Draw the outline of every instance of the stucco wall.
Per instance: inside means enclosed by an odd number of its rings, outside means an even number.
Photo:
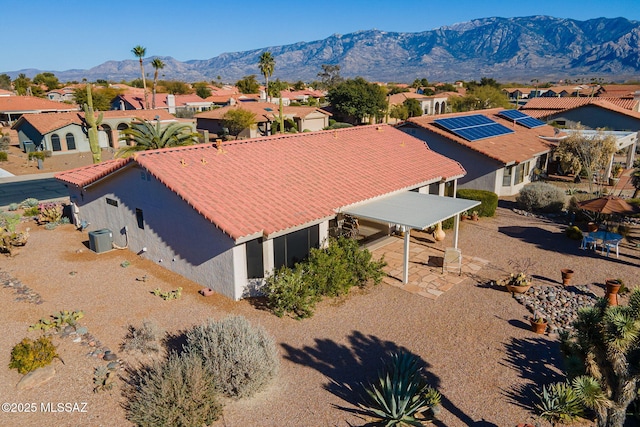
[[[566,127],[579,122],[584,126],[591,129],[604,128],[608,130],[615,130],[636,131],[640,130],[640,119],[633,118],[619,113],[595,106],[587,105],[582,107],[560,113],[551,116],[546,120],[549,122],[563,120],[566,122]]]
[[[140,168],[131,167],[88,188],[82,196],[78,190],[71,191],[72,202],[78,203],[79,211],[79,219],[90,222],[89,231],[106,228],[113,231],[115,245],[124,246],[128,242],[128,249],[162,266],[232,299],[239,299],[237,280],[234,280],[233,240],[205,219],[176,195]],[[136,208],[142,210],[144,221],[144,229],[139,229],[136,217]],[[106,198],[114,200],[118,203],[117,207],[107,203]],[[244,274],[246,278],[246,266]]]

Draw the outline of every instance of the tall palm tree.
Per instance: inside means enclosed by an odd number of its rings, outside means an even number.
[[[266,99],[269,103],[269,89],[268,87],[269,77],[273,74],[275,66],[275,60],[269,51],[267,51],[262,53],[259,60],[259,67],[260,71],[265,78],[266,86],[265,84]]]
[[[143,58],[146,53],[146,48],[139,45],[137,45],[131,51],[135,56],[139,58],[139,61],[141,72],[143,84],[144,96],[144,108],[148,110],[148,104],[146,86],[146,80],[144,70],[143,62]]]
[[[157,119],[155,126],[151,122],[137,118],[138,123],[134,124],[130,127],[121,131],[119,140],[127,143],[133,141],[133,145],[123,145],[116,154],[116,157],[128,157],[137,152],[141,151],[172,147],[190,145],[197,143],[199,134],[191,131],[191,126],[181,123],[175,123],[162,127],[160,121]]]
[[[152,109],[156,109],[156,92],[158,76],[158,71],[159,69],[163,69],[165,67],[165,63],[159,58],[154,58],[151,63],[151,64],[155,70],[154,75],[152,94]]]

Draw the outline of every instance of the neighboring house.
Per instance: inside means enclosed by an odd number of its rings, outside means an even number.
[[[428,115],[446,114],[450,93],[443,93],[435,95],[424,95],[413,92],[403,92],[388,96],[389,105],[401,105],[408,99],[416,99],[420,104],[423,114]]]
[[[640,98],[640,85],[603,85],[601,94],[598,96],[611,98],[614,97],[619,98],[636,99]],[[638,111],[637,107],[634,111]]]
[[[65,87],[59,89],[53,90],[46,93],[47,99],[54,101],[61,102],[75,102],[75,87]]]
[[[90,152],[87,128],[84,118],[84,112],[75,112],[71,113],[43,114],[25,114],[21,116],[12,128],[17,131],[20,147],[26,151],[25,142],[34,144],[33,147],[49,151],[54,155],[72,152]],[[118,149],[119,145],[118,139],[120,131],[129,127],[131,122],[137,118],[147,120],[159,120],[163,123],[177,121],[174,117],[165,111],[159,110],[145,110],[136,112],[120,111],[102,111],[103,117],[102,123],[99,127],[99,139],[100,147]]]
[[[24,114],[35,113],[54,113],[78,111],[79,107],[75,105],[52,101],[46,99],[30,96],[0,96],[0,122],[11,125]]]
[[[563,126],[568,123],[557,122],[557,118],[562,115],[565,111],[574,110],[580,107],[586,106],[591,104],[596,105],[608,105],[612,108],[617,108],[630,111],[637,111],[639,99],[627,98],[586,97],[582,98],[576,97],[569,97],[567,98],[535,98],[530,100],[520,108],[520,111],[532,117],[549,122],[555,121],[558,125]],[[606,121],[598,127],[607,127]]]
[[[175,95],[163,93],[158,93],[156,96],[156,110],[165,110],[172,114],[176,114],[176,112],[180,110],[184,111],[199,112],[211,109],[213,105],[212,102],[206,100],[194,94],[182,95]],[[111,110],[144,110],[144,94],[120,94],[111,101]],[[150,107],[152,104],[152,94],[148,92],[147,99]]]
[[[11,96],[15,96],[15,94],[11,91],[3,89],[0,89],[0,97]]]
[[[66,184],[79,221],[91,223],[91,230],[110,230],[113,234],[113,242],[219,293],[235,300],[256,294],[266,276],[282,266],[290,266],[307,257],[311,248],[323,245],[337,216],[346,209],[414,190],[419,193],[444,194],[444,187],[455,187],[455,180],[465,174],[461,165],[430,150],[423,142],[387,125],[373,125],[320,132],[278,135],[257,139],[226,143],[218,148],[208,144],[140,152],[134,157],[119,159],[59,173],[55,177]],[[389,224],[378,224],[383,229],[389,230]]]
[[[219,135],[225,134],[223,117],[229,110],[240,108],[254,113],[256,117],[256,127],[242,131],[238,136],[240,138],[254,138],[260,136],[266,136],[271,134],[272,123],[278,119],[279,115],[279,106],[273,103],[259,102],[248,102],[220,108],[195,115],[197,130],[205,130],[212,134]],[[315,107],[295,106],[283,107],[283,115],[285,119],[290,119],[295,123],[295,127],[298,132],[322,130],[329,125],[329,121],[330,113]]]
[[[493,109],[433,116],[414,117],[400,125],[400,129],[426,142],[430,149],[461,163],[468,173],[459,182],[459,188],[480,189],[494,192],[500,196],[508,196],[517,194],[521,188],[533,179],[534,170],[545,170],[549,153],[553,146],[551,142],[546,141],[541,137],[552,137],[556,135],[556,129],[539,121],[537,127],[529,128],[500,116],[504,110],[500,108]]]

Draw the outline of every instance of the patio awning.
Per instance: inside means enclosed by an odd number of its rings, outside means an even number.
[[[455,217],[453,244],[457,248],[459,225],[459,214],[481,204],[479,201],[440,196],[407,191],[367,202],[343,209],[342,212],[356,217],[369,219],[375,221],[401,225],[404,231],[404,266],[403,283],[408,283],[409,246],[411,229],[424,229],[451,217]]]
[[[451,217],[480,205],[480,201],[440,196],[407,191],[346,208],[341,212],[357,217],[404,226],[408,228],[424,229]]]

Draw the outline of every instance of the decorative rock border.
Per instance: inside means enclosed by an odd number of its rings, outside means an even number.
[[[15,278],[10,276],[8,272],[0,271],[0,281],[4,288],[11,288],[18,295],[14,301],[31,303],[38,305],[44,303],[41,295],[25,285],[22,282]]]
[[[582,286],[554,287],[556,286],[533,286],[528,292],[521,294],[514,294],[514,298],[521,304],[525,306],[532,314],[536,312],[539,316],[548,320],[548,328],[549,334],[557,334],[562,330],[573,331],[572,323],[577,317],[579,309],[585,307],[593,307],[597,301],[598,296],[586,287]]]

